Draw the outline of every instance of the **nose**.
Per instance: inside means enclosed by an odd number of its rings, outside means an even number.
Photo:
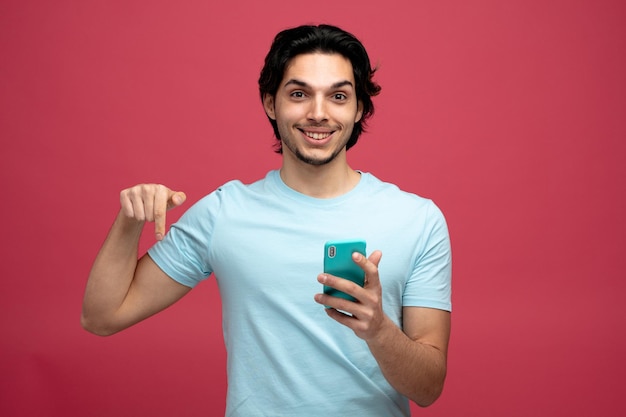
[[[317,122],[317,123],[327,121],[328,119],[327,110],[325,101],[323,97],[316,96],[312,101],[311,99],[309,111],[307,116],[309,120]]]

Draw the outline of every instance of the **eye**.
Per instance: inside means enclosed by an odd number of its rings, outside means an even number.
[[[346,95],[343,93],[336,93],[332,96],[334,100],[339,101],[344,101],[347,99],[347,95]]]
[[[305,97],[305,94],[301,91],[295,91],[291,93],[290,96],[297,99],[300,99]]]

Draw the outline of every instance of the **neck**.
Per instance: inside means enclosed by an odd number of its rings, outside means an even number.
[[[341,158],[324,165],[318,166],[308,164],[298,160],[293,160],[284,157],[282,166],[280,172],[281,178],[286,185],[299,192],[306,195],[317,198],[330,198],[337,197],[346,193],[353,189],[358,184],[361,174],[350,168],[344,158],[343,164]]]

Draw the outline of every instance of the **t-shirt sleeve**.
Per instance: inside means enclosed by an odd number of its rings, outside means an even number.
[[[414,267],[404,292],[403,301],[403,306],[416,306],[434,308],[451,311],[451,270],[452,264],[450,239],[446,222],[442,211],[431,201],[427,209],[426,220],[422,233],[423,239],[416,255]]]
[[[174,280],[184,285],[192,288],[202,281],[208,278],[213,271],[209,261],[209,254],[214,226],[221,206],[221,189],[218,189],[193,205],[170,229],[162,241],[158,242],[148,250],[148,254],[161,269]]]

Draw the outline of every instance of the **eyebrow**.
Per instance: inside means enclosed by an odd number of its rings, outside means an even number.
[[[291,79],[285,83],[284,87],[286,87],[290,85],[296,85],[304,88],[309,87],[311,87],[306,82],[299,80],[295,79]],[[337,89],[346,86],[354,87],[353,83],[347,80],[343,80],[335,83],[330,86],[330,89]]]

